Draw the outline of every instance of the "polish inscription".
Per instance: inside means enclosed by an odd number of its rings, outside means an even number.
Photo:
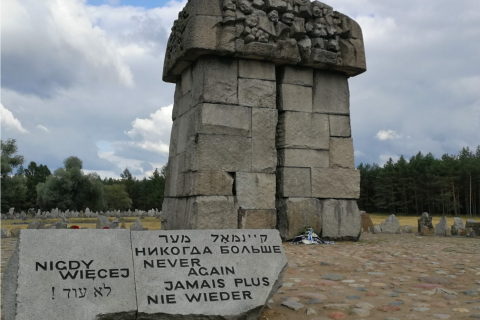
[[[23,230],[20,235],[18,251],[19,259],[17,275],[16,305],[7,307],[16,309],[15,320],[48,319],[96,319],[97,316],[112,313],[126,313],[125,319],[136,319],[127,313],[136,313],[135,288],[130,231],[117,230],[113,231],[98,230]]]
[[[279,287],[279,280],[286,265],[286,260],[280,238],[277,230],[181,230],[173,231],[132,232],[132,242],[133,258],[137,291],[138,314],[169,314],[226,315],[239,314],[263,306],[273,292],[275,286]]]

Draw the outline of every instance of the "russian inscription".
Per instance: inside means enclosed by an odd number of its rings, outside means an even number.
[[[104,320],[153,319],[185,319],[193,315],[197,319],[223,319],[225,315],[232,319],[256,319],[266,302],[280,286],[287,263],[278,230],[199,230],[132,232],[120,230],[111,231],[95,230],[74,231],[70,230],[24,230],[20,235],[18,246],[4,274],[2,285],[2,296],[6,320],[52,319]],[[51,243],[62,243],[52,249]]]
[[[286,261],[278,230],[182,230],[180,231],[156,231],[145,233],[132,232],[132,246],[134,254],[134,266],[137,289],[138,319],[149,319],[153,314],[163,320],[162,315],[175,315],[180,316],[199,315],[212,317],[224,315],[243,315],[243,319],[256,318],[268,299],[279,288]]]

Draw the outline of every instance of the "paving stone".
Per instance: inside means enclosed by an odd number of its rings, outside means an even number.
[[[343,280],[343,275],[339,274],[325,274],[321,276],[322,279],[334,281],[338,281]]]
[[[366,317],[370,316],[370,311],[366,309],[357,308],[353,308],[350,312],[350,314],[356,315],[362,317]]]
[[[287,301],[282,302],[282,304],[281,305],[293,310],[296,311],[305,307],[303,304],[298,302],[286,300]]]

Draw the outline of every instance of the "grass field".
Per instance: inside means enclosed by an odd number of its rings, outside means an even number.
[[[418,220],[421,216],[396,216],[400,221],[400,225],[408,225],[413,226],[415,231],[418,224]],[[370,216],[374,225],[379,225],[383,222],[388,218],[389,214],[370,214]],[[433,216],[432,222],[434,226],[439,223],[442,217],[440,216]],[[450,226],[454,224],[454,216],[447,216],[447,221],[448,221],[447,225]],[[463,216],[459,216],[465,223],[467,219],[475,219],[475,217]]]
[[[69,221],[68,226],[77,225],[81,228],[86,227],[93,229],[96,227],[97,218],[72,218],[67,220]],[[1,227],[10,230],[14,228],[26,229],[29,223],[30,223],[36,219],[29,219],[25,221],[19,220],[1,220]],[[150,217],[146,217],[140,220],[144,227],[148,228],[148,230],[161,230],[161,220]],[[415,216],[396,216],[400,221],[400,225],[411,225],[415,231],[417,226],[419,217]],[[379,225],[386,220],[389,215],[387,214],[369,214],[372,220],[374,225]],[[130,217],[125,218],[120,218],[120,225],[124,222],[128,230],[136,220],[136,218]],[[50,225],[53,222],[60,221],[60,219],[48,219],[46,220],[40,220]],[[435,216],[433,219],[433,225],[438,224],[441,218],[440,216]],[[453,225],[453,217],[449,216],[448,218],[448,226]],[[463,216],[459,216],[465,221],[473,217]],[[113,221],[113,216],[108,220]]]
[[[49,219],[45,220],[33,219],[27,219],[26,221],[18,220],[1,220],[1,227],[4,228],[5,227],[9,230],[16,228],[25,229],[27,228],[28,224],[35,220],[45,222],[45,224],[50,224],[54,222],[60,221],[62,219]],[[87,227],[91,229],[95,229],[97,218],[69,218],[68,221],[68,227],[75,225],[79,226],[80,228]],[[153,217],[145,217],[144,219],[140,219],[142,223],[143,227],[148,228],[148,230],[157,230],[161,229],[161,220]],[[132,217],[128,217],[124,218],[119,218],[120,224],[125,223],[127,229],[129,229],[132,224],[134,224],[137,218]],[[112,221],[116,218],[110,217],[109,220]]]

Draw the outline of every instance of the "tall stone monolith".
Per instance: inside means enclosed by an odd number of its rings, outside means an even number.
[[[305,0],[190,0],[175,21],[166,51],[163,75],[164,81],[176,83],[168,173],[163,210],[163,229],[239,228],[279,228],[282,238],[289,239],[309,226],[326,238],[356,240],[360,236],[361,220],[356,201],[359,196],[360,173],[354,168],[354,153],[350,122],[350,102],[348,78],[367,71],[361,28],[355,21],[322,2]]]

